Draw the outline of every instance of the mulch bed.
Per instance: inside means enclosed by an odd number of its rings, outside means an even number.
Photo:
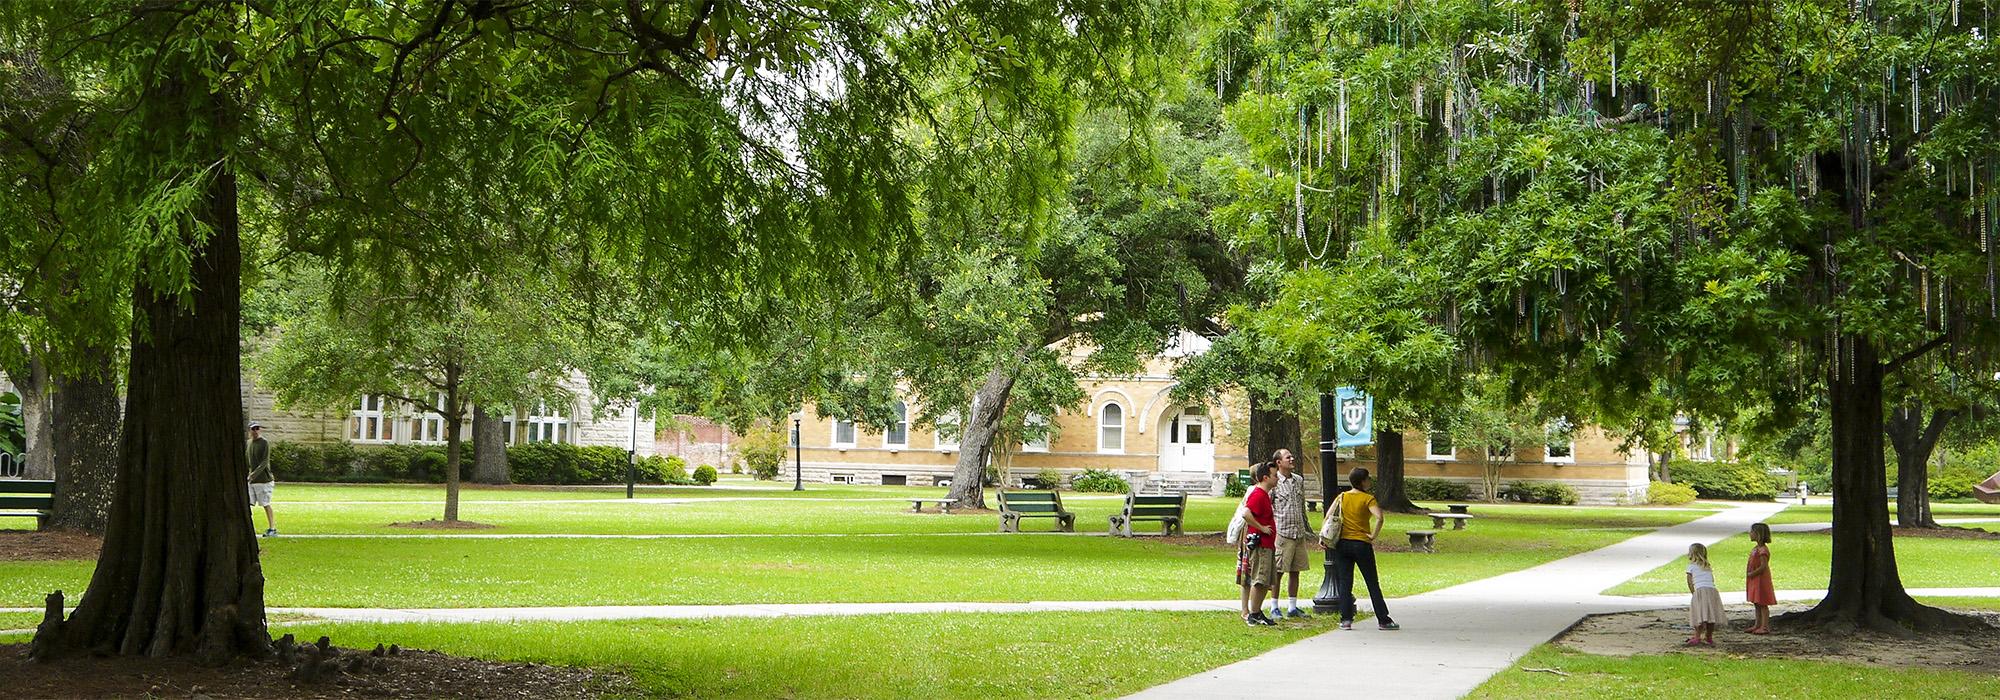
[[[433,519],[429,520],[391,523],[389,527],[413,529],[446,530],[479,530],[494,529],[498,526],[470,521],[446,521]]]
[[[98,556],[102,542],[101,538],[89,535],[65,532],[54,532],[5,530],[0,532],[0,561],[36,561],[94,559]]]
[[[289,679],[289,670],[277,664],[245,660],[218,668],[203,667],[188,659],[108,658],[80,657],[39,664],[28,660],[26,644],[0,645],[0,678],[6,679],[6,696],[28,698],[93,698],[116,697],[179,698],[282,698],[295,699],[366,698],[542,698],[577,699],[636,695],[628,677],[596,670],[522,663],[499,663],[408,649],[385,660],[386,673],[344,674],[312,684]]]
[[[2000,540],[2000,532],[1969,528],[1946,526],[1935,528],[1893,527],[1893,536],[1900,538],[1924,538],[1980,540]],[[1813,531],[1813,534],[1830,534],[1834,531],[1830,528]]]
[[[1680,644],[1690,634],[1686,608],[1679,608],[1590,616],[1555,640],[1558,645],[1574,650],[1601,655],[1667,654],[1722,655],[1737,657],[1817,660],[1893,667],[1947,669],[2000,675],[2000,612],[1957,610],[1987,622],[1986,626],[1905,637],[1864,630],[1848,634],[1827,634],[1823,629],[1774,621],[1772,634],[1759,636],[1745,633],[1755,614],[1751,606],[1739,605],[1726,607],[1730,623],[1715,634],[1716,647],[1690,649]],[[1773,606],[1772,616],[1807,608],[1799,605]]]

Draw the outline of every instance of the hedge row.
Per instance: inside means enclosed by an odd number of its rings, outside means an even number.
[[[367,483],[404,482],[443,483],[446,471],[446,449],[439,445],[357,445],[345,442],[315,444],[273,442],[271,459],[274,475],[281,481]],[[582,446],[554,443],[529,443],[509,446],[506,451],[512,483],[551,485],[624,483],[628,457],[625,450],[611,446]],[[685,461],[677,456],[648,456],[637,461],[638,480],[645,483],[705,484],[714,482],[715,468],[703,464],[691,478]],[[474,449],[469,441],[461,446],[461,476],[471,474]]]
[[[1675,460],[1668,465],[1674,483],[1692,487],[1701,498],[1733,500],[1767,501],[1774,499],[1781,486],[1783,478],[1771,475],[1762,467],[1746,462],[1700,461]]]

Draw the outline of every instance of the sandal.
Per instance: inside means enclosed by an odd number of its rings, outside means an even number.
[[[1757,635],[1765,635],[1769,634],[1769,630],[1765,628],[1753,628],[1746,631],[1748,634]]]
[[[1690,638],[1684,642],[1683,646],[1688,647],[1696,647],[1701,645],[1699,638]]]

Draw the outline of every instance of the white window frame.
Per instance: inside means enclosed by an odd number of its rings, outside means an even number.
[[[1449,442],[1451,436],[1441,431],[1429,431],[1426,435],[1426,458],[1433,461],[1456,461],[1456,455],[1455,440],[1450,444],[1449,451],[1441,453],[1435,450],[1437,438],[1441,435]]]
[[[416,413],[411,420],[410,442],[421,444],[442,444],[446,442],[446,432],[444,428],[444,420],[441,414],[433,411],[412,411]],[[440,392],[433,395],[434,405],[442,407],[445,403],[445,395]]]
[[[935,450],[942,452],[952,452],[959,449],[962,438],[963,422],[961,412],[954,410],[948,413],[940,415],[935,421],[933,432]],[[947,432],[952,433],[948,439]]]
[[[1050,425],[1048,418],[1035,413],[1029,413],[1024,418],[1024,427],[1032,425],[1040,425],[1045,429],[1044,433],[1038,440],[1022,440],[1022,453],[1046,453],[1050,451],[1051,443],[1051,436],[1047,433],[1046,428]]]
[[[1572,433],[1570,438],[1562,442],[1546,441],[1543,460],[1548,463],[1567,464],[1574,464],[1576,460],[1574,434]],[[1555,433],[1567,429],[1567,425],[1561,422],[1549,426],[1552,441]],[[1569,454],[1562,456],[1554,455],[1555,449],[1558,445],[1563,446]]]
[[[351,442],[367,444],[389,443],[394,441],[394,426],[389,414],[385,409],[386,401],[383,396],[363,394],[357,401],[356,408],[350,411],[350,425],[347,435]],[[366,426],[372,425],[375,429],[372,433],[368,431]]]
[[[1125,454],[1125,406],[1115,401],[1108,401],[1098,409],[1097,431],[1098,437],[1097,451],[1101,454]],[[1117,421],[1115,425],[1108,423],[1114,408],[1117,415]],[[1116,445],[1108,445],[1114,440],[1106,439],[1115,436]]]
[[[855,483],[855,475],[850,473],[843,474],[830,474],[828,483],[847,484],[851,485]]]
[[[892,422],[883,433],[883,447],[894,450],[908,449],[909,444],[908,403],[898,400],[894,405],[897,420]]]
[[[544,442],[570,444],[573,433],[569,416],[559,409],[553,410],[544,402],[538,402],[536,408],[527,418],[528,433],[526,441],[530,443]]]
[[[845,420],[836,416],[832,420],[832,428],[830,432],[830,446],[839,449],[855,448],[858,429],[852,420]],[[847,433],[847,439],[843,442],[840,437],[844,425]]]

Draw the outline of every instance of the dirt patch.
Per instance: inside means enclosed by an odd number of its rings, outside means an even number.
[[[1964,539],[1971,540],[2000,540],[2000,533],[1981,529],[1946,526],[1935,528],[1893,527],[1893,537],[1906,538]],[[1830,535],[1834,532],[1830,528],[1813,531],[1809,534]]]
[[[1752,658],[1802,659],[1883,666],[1940,669],[2000,674],[2000,612],[1959,610],[1987,621],[1985,629],[1928,634],[1908,639],[1864,630],[1851,635],[1829,635],[1820,630],[1774,622],[1772,634],[1760,636],[1744,633],[1754,618],[1754,607],[1728,606],[1730,623],[1715,636],[1716,647],[1683,647],[1683,642],[1691,633],[1684,608],[1589,616],[1555,642],[1574,651],[1611,656],[1676,653]],[[1773,617],[1790,611],[1807,609],[1803,606],[1773,606]]]
[[[951,515],[980,516],[991,517],[997,515],[997,510],[985,508],[954,507],[946,514]],[[933,513],[936,511],[923,511],[926,513]]]
[[[81,657],[42,663],[28,661],[26,644],[0,645],[0,678],[6,678],[10,696],[36,698],[146,697],[151,698],[309,698],[593,698],[636,695],[629,679],[621,675],[586,669],[523,663],[499,663],[408,649],[383,661],[387,672],[357,672],[306,685],[288,677],[289,670],[275,663],[244,661],[216,668],[203,667],[184,659],[110,658]]]
[[[470,521],[445,521],[433,519],[429,520],[392,523],[389,527],[412,529],[439,530],[481,530],[494,529],[498,526]]]
[[[0,531],[0,561],[30,561],[96,559],[101,548],[102,539],[94,536],[67,532],[19,531]]]

